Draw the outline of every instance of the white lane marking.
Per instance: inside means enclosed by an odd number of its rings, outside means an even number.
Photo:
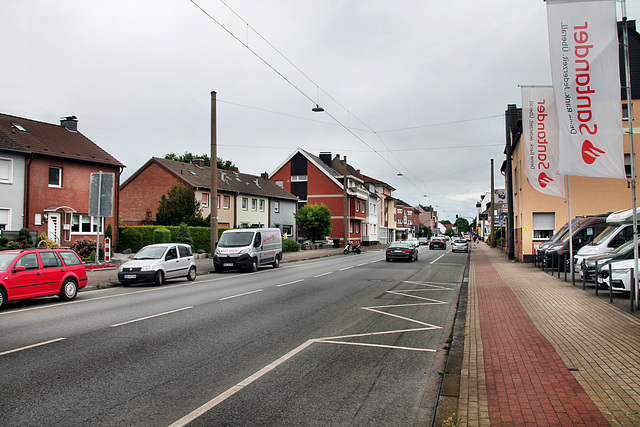
[[[339,269],[339,271],[343,271],[348,270],[354,268],[354,266],[350,266],[343,268]]]
[[[352,342],[348,342],[328,340],[318,340],[318,342],[323,343],[327,343],[347,345],[358,346],[370,347],[385,348],[400,350],[405,350],[427,352],[436,352],[436,350],[434,349],[414,348],[410,347],[396,346],[376,344],[366,343]]]
[[[362,264],[357,264],[357,267],[364,266],[370,263],[360,263]]]
[[[299,346],[245,379],[239,383],[220,394],[213,399],[198,408],[170,425],[170,427],[181,427],[186,425],[213,408],[245,387],[260,378],[286,361],[290,359],[308,347],[316,341],[314,340],[308,340],[308,341]]]
[[[374,312],[380,314],[396,318],[410,322],[411,322],[423,325],[433,329],[440,329],[443,327],[441,327],[424,322],[402,316],[401,316],[391,313],[378,310],[374,309],[377,307],[362,307],[362,309]]]
[[[441,286],[452,286],[457,287],[457,283],[443,282],[429,282],[407,281],[403,281],[403,283],[416,284],[414,285],[424,286],[428,286],[432,288],[435,290],[453,290],[453,288],[446,288]],[[432,290],[432,289],[426,289],[428,290]]]
[[[294,281],[282,284],[276,285],[276,287],[281,287],[297,283],[304,281],[304,279],[299,279]]]
[[[369,263],[374,263],[383,261],[383,259],[377,259],[379,260],[372,261]]]
[[[264,290],[265,289],[258,289],[256,290],[247,292],[239,294],[226,297],[218,299],[220,300],[218,301],[222,301],[230,299],[248,295],[260,292]]]
[[[316,278],[331,274],[334,272],[327,272],[323,273],[312,277]]]
[[[6,351],[0,353],[0,356],[2,356],[13,353],[33,348],[61,341],[67,339],[65,338],[59,338],[47,341],[26,346]]]
[[[431,262],[429,263],[432,264],[433,264],[439,260],[447,254],[447,252],[446,252]]]
[[[179,309],[173,310],[144,317],[116,324],[110,325],[112,327],[117,327],[145,320],[174,313],[186,310],[193,308],[193,306],[187,306],[189,307],[184,307]]]

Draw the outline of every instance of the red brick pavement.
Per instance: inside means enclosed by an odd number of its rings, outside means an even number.
[[[561,425],[608,426],[609,424],[571,373],[547,339],[537,329],[510,288],[501,278],[483,251],[474,251],[480,325],[483,345],[487,395],[491,426],[552,426]]]

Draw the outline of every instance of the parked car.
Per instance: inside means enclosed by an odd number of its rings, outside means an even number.
[[[182,277],[186,277],[190,282],[196,279],[196,269],[195,260],[190,246],[185,244],[173,243],[164,243],[149,245],[144,247],[129,260],[121,265],[118,272],[118,279],[125,287],[133,283],[154,282],[158,285],[164,284],[167,279]]]
[[[417,238],[413,237],[414,238],[407,238],[405,241],[411,244],[415,247],[417,248],[419,246],[419,242]]]
[[[333,239],[330,237],[325,237],[315,241],[315,243],[319,244],[320,246],[329,245],[327,246],[332,246],[333,244]]]
[[[446,250],[446,243],[444,239],[439,237],[433,237],[430,242],[429,247],[429,249],[433,249],[438,248],[445,250]]]
[[[419,245],[428,245],[429,241],[427,237],[419,237],[418,239]]]
[[[74,251],[61,249],[23,249],[21,250],[9,250],[0,252],[0,308],[7,302],[44,296],[58,295],[62,300],[69,301],[75,299],[78,291],[87,285],[87,276],[84,264]]]
[[[467,252],[468,252],[468,243],[466,239],[462,238],[457,238],[459,239],[454,239],[452,243],[452,252],[460,251]]]
[[[597,264],[597,269],[600,270],[607,267],[607,263],[624,259],[631,259],[634,257],[633,240],[632,241],[627,242],[610,253],[606,254],[591,256],[583,259],[580,265],[576,266],[576,271],[580,272],[580,278],[588,282],[596,282],[596,262]]]
[[[397,259],[402,260],[406,260],[412,262],[418,259],[418,248],[412,244],[408,242],[404,241],[398,241],[390,244],[386,251],[386,261],[389,262]]]
[[[606,219],[608,214],[585,217],[572,228],[573,253],[569,254],[570,246],[570,235],[568,232],[562,240],[549,246],[546,251],[546,257],[545,261],[547,266],[561,269],[563,271],[568,267],[580,248],[592,242],[607,226]]]
[[[631,288],[631,273],[634,269],[635,259],[626,259],[611,262],[609,265],[611,266],[611,282],[612,290],[619,291],[629,292]],[[599,286],[608,288],[610,279],[609,278],[609,266],[599,271],[597,280]]]

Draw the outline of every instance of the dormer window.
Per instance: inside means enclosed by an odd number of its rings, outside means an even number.
[[[27,132],[25,128],[19,124],[15,123],[12,123],[12,126],[17,130],[21,132]]]

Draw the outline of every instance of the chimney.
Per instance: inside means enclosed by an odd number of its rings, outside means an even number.
[[[321,152],[319,156],[319,157],[323,163],[324,163],[328,166],[331,167],[331,163],[332,161],[331,156],[331,152]]]
[[[78,120],[76,116],[69,116],[61,118],[60,122],[61,126],[65,127],[68,130],[73,132],[77,132],[77,124]]]
[[[205,167],[204,159],[200,158],[198,158],[192,160],[192,165],[193,163],[196,167],[203,168]]]
[[[263,179],[267,180],[269,179],[269,175],[266,171],[262,173],[261,176]]]

